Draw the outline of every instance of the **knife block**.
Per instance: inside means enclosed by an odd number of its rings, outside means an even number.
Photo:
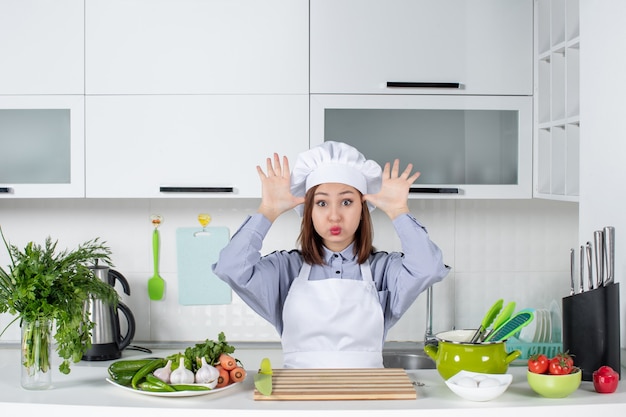
[[[592,381],[594,371],[604,365],[608,365],[621,375],[620,340],[620,316],[619,283],[613,283],[602,287],[566,297],[562,299],[563,321],[563,349],[573,356],[575,366],[581,368],[583,381]]]

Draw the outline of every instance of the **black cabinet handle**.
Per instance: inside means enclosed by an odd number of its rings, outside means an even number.
[[[413,187],[408,191],[411,193],[437,194],[458,194],[460,189],[456,188],[447,188],[427,187]]]
[[[9,187],[0,187],[0,193],[12,193],[12,189]]]
[[[413,88],[429,88],[452,89],[460,89],[460,83],[436,82],[411,82],[391,81],[387,81],[387,87]]]
[[[183,193],[231,193],[234,191],[233,187],[188,187],[166,186],[160,186],[160,192]]]

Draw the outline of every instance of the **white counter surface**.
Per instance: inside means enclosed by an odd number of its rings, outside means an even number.
[[[336,411],[343,415],[374,416],[415,416],[417,410],[427,411],[428,416],[503,416],[512,412],[530,415],[554,415],[553,413],[593,414],[613,412],[617,415],[626,415],[626,382],[622,380],[615,394],[597,394],[591,382],[584,381],[577,391],[566,399],[549,399],[540,397],[531,390],[526,381],[526,367],[513,365],[508,371],[514,376],[512,385],[502,396],[489,402],[473,402],[462,399],[450,391],[436,370],[424,370],[408,371],[410,378],[418,383],[416,400],[346,401],[253,401],[253,376],[263,357],[269,357],[275,367],[281,366],[281,352],[276,349],[238,348],[234,356],[241,360],[248,371],[248,377],[242,384],[222,392],[202,396],[173,398],[153,397],[127,391],[106,382],[107,368],[111,361],[74,363],[70,375],[58,374],[58,362],[54,365],[53,388],[43,391],[31,391],[21,389],[19,367],[20,356],[17,347],[0,346],[0,409],[3,415],[28,415],[32,412],[47,416],[130,416],[171,417],[216,416],[277,416],[319,416],[321,412]],[[152,355],[126,350],[121,360],[152,356],[163,357],[180,350],[176,349],[153,349]],[[220,414],[210,414],[215,410]]]

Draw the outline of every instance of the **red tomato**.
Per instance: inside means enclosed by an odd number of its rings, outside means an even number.
[[[618,384],[619,378],[619,374],[610,367],[608,366],[603,366],[596,370],[593,374],[593,382],[595,390],[599,393],[612,393],[616,391]]]
[[[573,359],[567,352],[565,353],[560,353],[551,359],[549,363],[549,373],[555,375],[563,375],[571,373],[574,370]]]
[[[548,372],[549,360],[546,355],[542,354],[534,354],[529,358],[528,363],[528,368],[530,372],[541,374]]]

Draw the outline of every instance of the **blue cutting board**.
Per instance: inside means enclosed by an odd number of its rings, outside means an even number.
[[[230,287],[222,281],[212,272],[211,265],[217,261],[221,249],[228,243],[230,236],[228,227],[208,227],[204,229],[209,233],[196,233],[202,231],[200,227],[194,228],[178,228],[176,233],[177,247],[178,281],[179,303],[183,305],[209,305],[230,304],[232,300],[232,293]]]

